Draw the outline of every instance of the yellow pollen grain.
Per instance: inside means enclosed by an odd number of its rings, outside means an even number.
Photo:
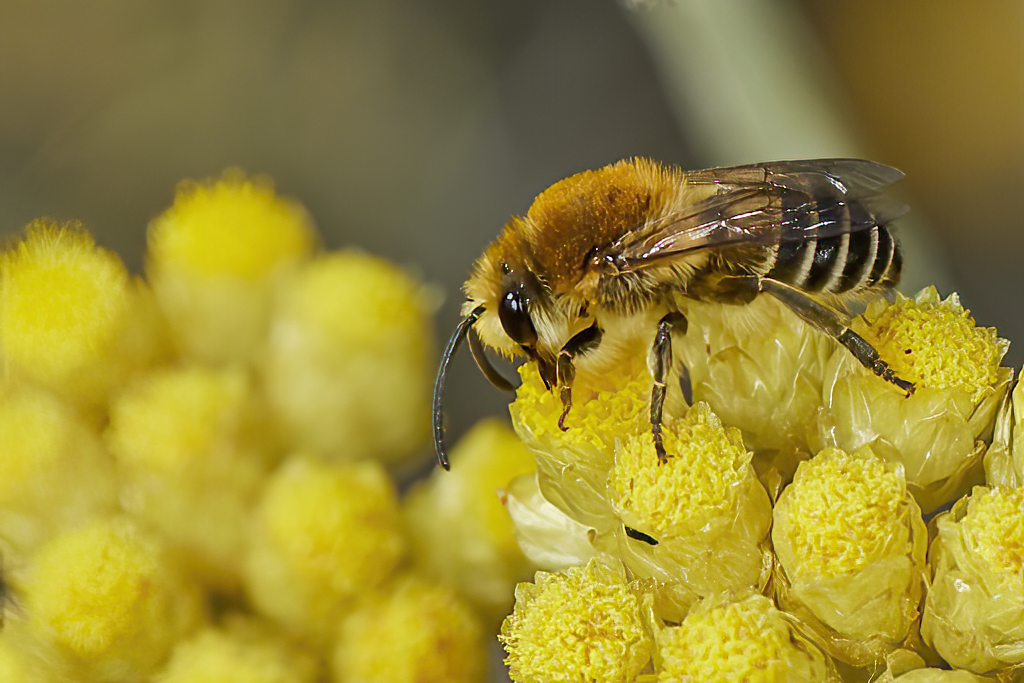
[[[885,556],[887,543],[895,524],[900,524],[899,515],[906,493],[904,484],[898,476],[887,468],[884,462],[874,456],[860,457],[833,448],[824,451],[809,461],[800,464],[794,481],[784,493],[785,524],[797,563],[796,573],[800,575],[836,576],[851,573]]]
[[[538,573],[531,599],[522,600],[518,589],[515,608],[503,626],[501,639],[508,654],[507,661],[512,679],[518,683],[535,682],[606,681],[610,683],[632,681],[651,656],[653,641],[644,626],[639,598],[624,584],[603,580],[589,566],[572,568],[561,574]]]
[[[532,433],[541,438],[549,438],[570,448],[575,447],[585,450],[596,449],[610,452],[616,442],[631,434],[638,434],[648,426],[652,380],[643,372],[616,372],[612,380],[615,386],[592,388],[581,382],[573,387],[573,406],[565,422],[567,430],[563,432],[557,424],[563,409],[558,389],[551,391],[546,389],[534,364],[528,363],[518,368],[522,381],[511,409],[520,422]]]
[[[229,276],[257,281],[280,263],[299,259],[310,253],[316,241],[311,220],[302,206],[294,201],[277,196],[270,181],[265,178],[249,179],[239,170],[231,170],[215,181],[181,183],[172,206],[150,224],[148,245],[151,267],[157,269],[167,267],[202,276]]]
[[[997,371],[1007,347],[1006,342],[998,337],[995,328],[978,327],[968,311],[962,308],[954,293],[942,301],[920,300],[901,298],[886,308],[865,332],[868,338],[876,343],[896,374],[923,387],[945,390],[958,389],[972,392],[975,396],[998,381]]]
[[[116,255],[96,246],[91,236],[77,224],[59,225],[41,220],[28,225],[26,238],[0,256],[0,351],[5,361],[21,366],[47,382],[60,381],[67,374],[102,356],[106,351],[123,323],[130,296],[130,280],[124,265]]]
[[[739,430],[727,429],[705,403],[697,403],[685,417],[664,429],[664,442],[669,459],[667,463],[659,464],[651,435],[647,433],[628,438],[616,454],[615,463],[609,474],[609,496],[613,505],[640,524],[645,532],[659,536],[685,533],[685,529],[699,528],[708,520],[718,516],[733,504],[739,484],[753,474],[749,467],[751,455],[745,450]]]
[[[694,609],[678,627],[669,627],[659,636],[658,643],[662,662],[658,681],[685,681],[766,683],[782,679],[787,670],[786,649],[792,647],[788,625],[769,599],[761,595],[752,595],[738,602],[720,603],[708,608],[701,605]]]
[[[973,494],[968,503],[968,512],[961,522],[961,527],[970,548],[994,571],[1002,574],[1017,575],[1024,581],[1024,508],[1024,488],[995,487],[981,495]]]

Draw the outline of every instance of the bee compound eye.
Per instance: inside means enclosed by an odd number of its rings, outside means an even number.
[[[520,290],[513,289],[506,292],[499,304],[498,313],[503,328],[510,338],[517,343],[522,345],[531,346],[537,342],[537,334],[527,310],[527,303],[526,298]]]

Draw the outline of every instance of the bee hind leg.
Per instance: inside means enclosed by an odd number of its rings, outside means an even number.
[[[850,328],[847,322],[838,313],[816,301],[811,297],[797,289],[773,279],[763,278],[759,282],[760,291],[770,294],[779,300],[812,326],[824,332],[848,349],[859,362],[879,377],[893,384],[902,390],[909,396],[914,393],[916,387],[913,383],[898,377],[885,361],[881,359],[877,350],[866,340]]]
[[[685,333],[688,324],[685,316],[676,310],[667,314],[660,319],[651,351],[650,363],[653,382],[650,419],[654,444],[659,463],[665,464],[668,459],[664,446],[662,429],[663,411],[667,388],[666,376],[672,365],[672,332]]]
[[[563,431],[568,431],[564,423],[572,405],[572,385],[575,375],[575,367],[573,361],[575,357],[598,346],[603,335],[602,331],[595,321],[592,325],[571,337],[563,346],[559,352],[555,366],[556,383],[560,390],[560,398],[563,406],[563,410],[558,421],[559,428]]]

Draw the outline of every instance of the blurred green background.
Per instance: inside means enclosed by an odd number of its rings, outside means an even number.
[[[1016,0],[861,2],[730,0],[386,0],[341,2],[284,0],[137,2],[122,0],[0,0],[0,233],[15,234],[33,217],[77,219],[141,273],[147,222],[169,204],[178,180],[214,176],[230,165],[273,176],[280,191],[306,203],[329,247],[355,246],[388,256],[442,287],[447,296],[437,318],[439,344],[457,321],[460,285],[475,258],[512,213],[524,212],[537,192],[566,175],[629,155],[647,155],[690,168],[807,156],[863,156],[896,166],[908,174],[897,191],[914,208],[903,232],[908,262],[905,292],[935,281],[944,295],[955,288],[979,321],[1020,344],[1009,352],[1013,366],[1024,362],[1024,276],[1024,3]],[[504,397],[485,386],[465,353],[451,373],[449,415],[454,436],[483,414],[502,413]]]

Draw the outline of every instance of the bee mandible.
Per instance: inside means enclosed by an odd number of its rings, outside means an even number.
[[[439,463],[448,470],[444,439],[442,398],[447,367],[454,352],[468,336],[473,357],[489,382],[508,391],[513,386],[489,363],[484,346],[507,358],[521,356],[536,364],[547,390],[558,390],[563,409],[558,424],[564,431],[578,363],[599,371],[614,364],[624,335],[648,334],[652,389],[650,424],[658,461],[666,462],[661,426],[667,375],[672,367],[672,335],[686,332],[686,300],[741,305],[763,294],[773,296],[807,322],[847,348],[862,365],[910,395],[916,387],[895,374],[870,343],[850,329],[849,302],[891,290],[899,281],[903,253],[889,226],[907,207],[880,191],[904,176],[899,170],[875,162],[853,159],[794,160],[690,171],[636,157],[566,178],[540,193],[524,217],[513,217],[479,259],[464,287],[466,296],[461,319],[445,348],[434,389],[432,428]]]

